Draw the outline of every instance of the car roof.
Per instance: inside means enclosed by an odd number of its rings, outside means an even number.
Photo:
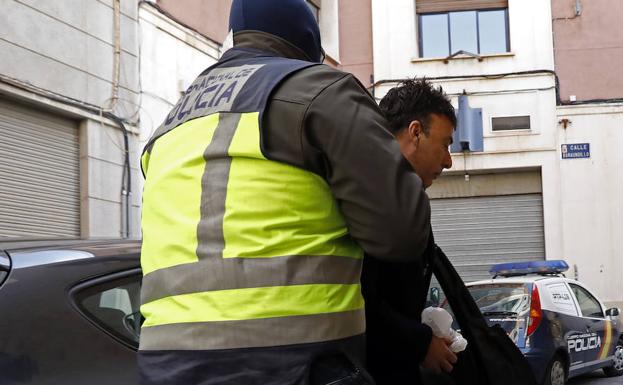
[[[17,250],[24,251],[56,249],[70,249],[100,245],[106,245],[137,244],[142,241],[139,239],[101,238],[83,239],[73,239],[54,238],[46,239],[42,238],[30,239],[22,239],[4,238],[0,237],[0,250],[11,251],[15,251]]]
[[[0,251],[4,251],[14,256],[24,253],[49,250],[72,250],[89,252],[95,256],[104,256],[109,255],[113,252],[121,252],[124,250],[130,251],[140,247],[141,241],[137,239],[44,239],[22,240],[2,240],[0,237]]]
[[[54,264],[77,263],[84,265],[87,260],[89,265],[112,266],[116,269],[133,268],[139,267],[140,261],[141,241],[124,239],[95,239],[83,240],[69,239],[61,240],[57,239],[49,240],[38,239],[18,241],[0,242],[0,255],[4,254],[9,255],[10,267],[12,271],[41,267]],[[106,267],[103,272],[108,271]]]
[[[521,284],[539,282],[539,283],[552,282],[568,281],[575,282],[571,279],[567,278],[563,276],[553,275],[533,275],[526,275],[510,277],[506,277],[491,279],[477,281],[468,283],[467,286],[477,285],[494,284],[506,283],[517,284]]]

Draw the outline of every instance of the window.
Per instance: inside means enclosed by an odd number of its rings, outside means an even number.
[[[530,308],[530,288],[524,284],[489,284],[485,285],[478,285],[467,287],[470,293],[483,314],[499,312],[513,312],[522,315],[528,312]]]
[[[118,339],[132,347],[137,348],[139,340],[140,328],[143,321],[140,311],[140,296],[141,274],[126,275],[122,274],[119,276],[109,277],[99,281],[79,291],[75,298],[78,308],[92,321]]]
[[[509,52],[508,21],[507,9],[488,9],[483,10],[456,11],[424,14],[419,14],[419,51],[420,57],[447,57],[461,50],[474,54],[482,55]]]
[[[550,296],[551,301],[554,306],[556,311],[575,316],[579,316],[578,315],[576,308],[571,295],[569,291],[564,283],[557,283],[553,284],[550,284],[546,286]]]
[[[569,284],[577,300],[580,307],[581,312],[584,317],[589,317],[604,318],[603,312],[601,306],[597,300],[585,289],[577,285]]]
[[[530,116],[518,116],[514,117],[496,117],[492,118],[492,130],[495,131],[525,130],[530,130]]]
[[[0,252],[0,286],[2,286],[2,284],[8,276],[10,270],[11,264],[11,262],[6,254]]]

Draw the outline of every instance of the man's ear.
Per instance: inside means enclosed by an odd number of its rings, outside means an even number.
[[[409,139],[415,143],[419,143],[419,137],[422,133],[422,128],[421,124],[418,120],[414,120],[412,121],[411,121],[407,129],[407,134],[408,132]]]

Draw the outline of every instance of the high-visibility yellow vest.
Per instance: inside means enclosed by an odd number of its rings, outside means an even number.
[[[275,346],[335,340],[364,333],[365,325],[359,280],[363,251],[349,235],[346,223],[326,181],[312,172],[268,159],[263,155],[260,142],[262,108],[270,92],[286,74],[304,66],[284,66],[282,61],[260,57],[250,64],[230,61],[209,69],[197,79],[150,142],[141,160],[145,177],[142,220],[143,238],[141,262],[144,276],[141,298],[141,311],[145,318],[141,333],[140,350],[205,350]],[[273,85],[264,90],[265,98],[250,111],[235,107],[254,105],[244,99],[250,87],[259,87],[255,78],[265,82],[268,76]]]

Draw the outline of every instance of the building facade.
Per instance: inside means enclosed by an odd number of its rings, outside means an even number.
[[[617,18],[623,14],[623,3],[600,0],[552,0],[552,9],[555,67],[560,86],[560,102],[557,108],[558,142],[561,153],[564,146],[581,143],[589,146],[589,157],[578,159],[564,159],[560,161],[561,200],[563,247],[561,255],[577,266],[579,278],[597,289],[604,298],[623,305],[623,282],[618,278],[623,270],[623,246],[618,241],[623,234],[623,225],[619,219],[623,213],[623,181],[619,176],[618,166],[623,160],[618,144],[623,138],[623,77],[619,74],[623,64],[623,28]]]
[[[24,0],[6,0],[0,18],[0,182],[0,238],[67,237],[99,238],[140,237],[140,205],[143,180],[139,166],[142,147],[195,77],[222,55],[227,34],[228,16],[231,0],[174,1],[102,0],[47,2]],[[308,0],[308,4],[319,20],[329,64],[356,72],[366,87],[372,82],[371,21],[370,7],[362,14],[354,3],[334,0]]]
[[[616,241],[623,232],[623,225],[617,220],[623,213],[623,181],[617,177],[617,165],[623,156],[616,149],[617,139],[623,139],[623,81],[617,71],[623,61],[623,29],[616,19],[623,5],[605,0],[443,0],[363,0],[359,1],[307,0],[311,10],[318,17],[328,64],[353,73],[378,100],[401,79],[424,76],[443,87],[459,110],[462,123],[454,142],[453,167],[430,188],[436,238],[467,280],[487,277],[491,263],[535,259],[566,259],[572,267],[570,273],[596,289],[601,297],[612,303],[623,303],[623,282],[615,278],[623,268],[623,247]],[[6,0],[0,18],[0,179],[0,237],[139,237],[141,176],[139,162],[142,147],[195,77],[220,57],[227,45],[227,21],[231,0],[156,0],[102,0],[51,2]]]
[[[537,0],[457,0],[453,1],[401,0],[389,2],[372,0],[375,94],[378,100],[402,78],[426,77],[446,91],[458,109],[460,122],[453,147],[453,167],[429,189],[433,210],[433,225],[437,240],[466,280],[486,278],[491,263],[529,260],[564,259],[573,267],[569,273],[590,285],[609,303],[623,303],[623,284],[614,279],[622,269],[620,256],[623,250],[616,242],[616,234],[623,234],[623,228],[615,220],[623,202],[623,186],[616,176],[616,161],[621,157],[615,149],[616,140],[622,134],[620,106],[612,100],[588,101],[578,104],[567,104],[570,100],[615,98],[623,95],[619,76],[611,67],[621,63],[620,48],[615,48],[623,34],[617,25],[597,21],[603,13],[613,12],[611,2],[593,2],[572,20],[577,0],[545,2]],[[596,60],[573,60],[589,51]],[[604,34],[609,36],[599,44],[595,44]]]
[[[138,163],[130,160],[138,153],[138,113],[140,104],[138,27],[137,0],[115,0],[51,2],[9,0],[3,1],[0,16],[0,165],[0,237],[21,238],[46,237],[132,237],[139,234],[140,198],[136,183],[139,179]]]
[[[141,63],[140,67],[141,93],[140,126],[139,146],[141,150],[195,78],[205,69],[216,62],[222,54],[222,43],[209,37],[193,27],[190,20],[183,21],[173,14],[175,9],[170,10],[156,2],[141,2],[139,6],[140,53]],[[141,192],[144,180],[142,174],[137,183]],[[137,153],[134,161],[140,164],[140,153]]]
[[[194,79],[206,68],[216,62],[227,47],[229,13],[231,0],[159,0],[139,2],[140,62],[141,96],[139,149],[143,147],[152,134]],[[326,64],[354,73],[366,88],[373,84],[372,37],[372,26],[370,0],[363,0],[359,2],[349,2],[334,0],[307,0],[308,4],[318,19],[322,35],[323,45],[327,55]],[[142,190],[143,179],[139,177],[138,186]],[[134,162],[139,162],[140,153],[136,153]]]
[[[51,2],[10,0],[5,2],[0,17],[0,49],[3,58],[0,63],[0,193],[3,202],[0,206],[0,238],[140,238],[140,205],[143,180],[140,170],[140,156],[143,145],[195,76],[221,56],[221,45],[176,19],[154,2],[131,0],[102,0]]]
[[[319,22],[324,50],[327,55],[325,63],[354,74],[366,87],[371,86],[373,77],[371,0],[350,1],[328,0],[306,0]],[[228,19],[231,0],[158,0],[149,2],[154,4],[171,18],[177,21],[213,41],[222,45],[228,34]]]

